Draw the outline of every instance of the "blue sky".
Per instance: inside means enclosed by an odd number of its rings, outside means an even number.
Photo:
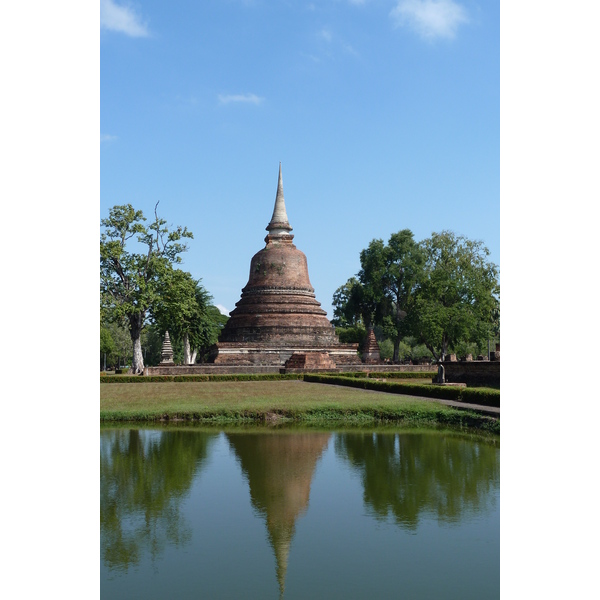
[[[158,200],[160,215],[173,225],[184,224],[195,234],[181,266],[203,281],[216,303],[232,311],[248,278],[250,258],[264,246],[265,227],[271,218],[281,160],[287,210],[297,247],[306,254],[315,295],[332,318],[332,292],[360,269],[359,253],[374,238],[388,239],[392,233],[409,227],[418,241],[443,228],[483,241],[491,252],[491,261],[500,264],[500,73],[499,2],[464,0],[337,0],[306,1],[220,0],[125,3],[121,0],[102,0],[100,18],[100,161],[101,217],[114,205],[130,203],[150,217]]]

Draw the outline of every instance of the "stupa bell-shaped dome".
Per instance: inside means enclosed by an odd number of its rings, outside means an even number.
[[[283,191],[282,177],[280,164],[277,192],[272,218],[267,227],[266,246],[252,257],[248,282],[242,291],[242,295],[220,336],[220,342],[267,342],[280,346],[299,347],[338,343],[334,330],[316,298],[309,277],[306,256],[291,242],[294,236],[288,233],[292,230],[288,220]]]

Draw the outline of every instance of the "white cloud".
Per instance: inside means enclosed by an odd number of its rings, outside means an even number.
[[[119,138],[116,137],[118,136],[107,134],[101,134],[100,137],[100,141],[103,142],[113,141]]]
[[[149,36],[149,32],[146,23],[142,22],[141,17],[138,15],[133,7],[116,4],[113,0],[101,0],[100,7],[100,19],[101,27],[113,31],[123,33],[132,37],[145,37]]]
[[[463,6],[451,0],[400,0],[395,8],[391,11],[390,16],[397,27],[406,25],[412,28],[424,39],[431,40],[438,38],[454,39],[458,26],[462,23],[468,23],[467,13]]]
[[[333,37],[331,31],[328,29],[324,28],[319,31],[318,36],[320,38],[325,41],[329,43],[331,42]]]
[[[263,102],[265,99],[254,94],[248,94],[226,95],[219,94],[218,98],[221,104],[225,104],[232,103],[249,103],[257,105]]]
[[[215,306],[219,309],[220,313],[226,316],[229,316],[229,311],[227,308],[220,304],[218,304]]]

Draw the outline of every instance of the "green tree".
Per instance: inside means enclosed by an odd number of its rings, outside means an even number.
[[[424,278],[414,293],[413,306],[408,318],[411,331],[430,351],[436,360],[443,360],[449,348],[457,347],[460,342],[473,342],[480,345],[492,335],[495,311],[498,307],[499,287],[497,266],[488,261],[489,251],[480,241],[474,241],[449,231],[442,231],[423,241],[421,246],[425,255]]]
[[[159,364],[162,358],[161,354],[163,341],[163,337],[158,326],[154,323],[148,323],[143,329],[141,337],[141,341],[145,365],[150,366],[154,366]]]
[[[392,358],[394,350],[394,346],[393,342],[389,339],[385,339],[378,343],[380,352],[380,357],[384,360],[388,360]]]
[[[332,323],[335,327],[349,327],[363,324],[360,299],[361,293],[360,289],[361,285],[356,277],[351,277],[347,282],[338,288],[334,292],[332,304],[334,308]]]
[[[170,273],[173,264],[181,262],[180,254],[188,248],[181,242],[182,238],[194,238],[187,228],[178,227],[171,232],[166,226],[166,221],[158,217],[155,206],[155,220],[147,227],[142,211],[135,211],[131,204],[111,207],[108,218],[102,219],[101,224],[104,229],[101,235],[100,250],[101,298],[104,309],[108,311],[112,319],[123,319],[127,321],[133,349],[132,373],[142,373],[144,365],[141,343],[141,335],[151,308],[157,300],[162,283],[162,279]],[[127,247],[134,237],[143,252],[131,252]]]
[[[382,325],[386,336],[394,342],[393,361],[398,362],[400,358],[399,353],[401,338],[409,332],[404,323],[406,315],[412,310],[414,293],[418,286],[423,272],[424,256],[411,231],[405,229],[391,235],[387,245],[380,239],[372,240],[367,249],[363,250],[360,255],[361,269],[358,274],[358,278],[363,287],[363,294],[371,308],[371,318],[374,323]]]
[[[125,323],[121,320],[114,318],[109,321],[109,314],[105,313],[101,324],[101,363],[103,366],[104,360],[104,354],[106,351],[106,356],[107,366],[119,366],[122,364],[126,364],[131,361],[132,353],[131,339]]]
[[[101,325],[100,332],[100,360],[101,368],[104,368],[105,364],[112,364],[113,357],[116,353],[116,345],[114,340],[108,327]]]
[[[334,317],[331,322],[335,327],[352,327],[356,326],[365,328],[372,325],[380,320],[380,305],[379,298],[370,285],[365,286],[357,277],[351,277],[346,283],[338,288],[334,293],[332,303],[334,307]]]
[[[162,280],[158,298],[151,311],[153,320],[157,323],[162,333],[168,330],[175,346],[181,344],[183,348],[183,364],[194,364],[199,350],[203,354],[217,339],[219,330],[219,322],[210,308],[211,296],[203,286],[188,273],[177,269],[172,269],[165,274]]]

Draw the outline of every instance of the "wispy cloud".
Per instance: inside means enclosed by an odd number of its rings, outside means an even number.
[[[218,304],[215,306],[219,309],[220,313],[226,316],[229,316],[230,312],[226,307],[220,304]]]
[[[352,45],[348,43],[337,34],[332,31],[329,27],[323,26],[315,32],[314,37],[317,43],[317,52],[321,55],[309,54],[303,54],[315,62],[321,62],[321,56],[323,56],[327,59],[332,60],[341,52],[348,54],[354,57],[360,57],[359,53]]]
[[[415,30],[418,35],[427,40],[441,38],[454,39],[457,28],[463,23],[467,23],[469,19],[465,8],[452,0],[400,0],[395,8],[391,11],[390,15],[396,27],[407,26]]]
[[[115,135],[105,134],[101,134],[100,137],[100,142],[107,142],[116,140],[119,138]]]
[[[264,98],[251,93],[247,94],[241,94],[227,95],[219,94],[218,96],[219,102],[223,104],[234,103],[248,103],[257,105],[261,104],[264,100]]]
[[[326,28],[322,28],[317,34],[319,38],[327,42],[327,43],[331,43],[333,38],[332,32],[328,29]]]
[[[101,27],[111,31],[122,33],[131,37],[145,37],[149,36],[149,31],[146,23],[142,21],[141,17],[131,5],[120,5],[111,0],[101,0],[100,5],[100,19]]]

